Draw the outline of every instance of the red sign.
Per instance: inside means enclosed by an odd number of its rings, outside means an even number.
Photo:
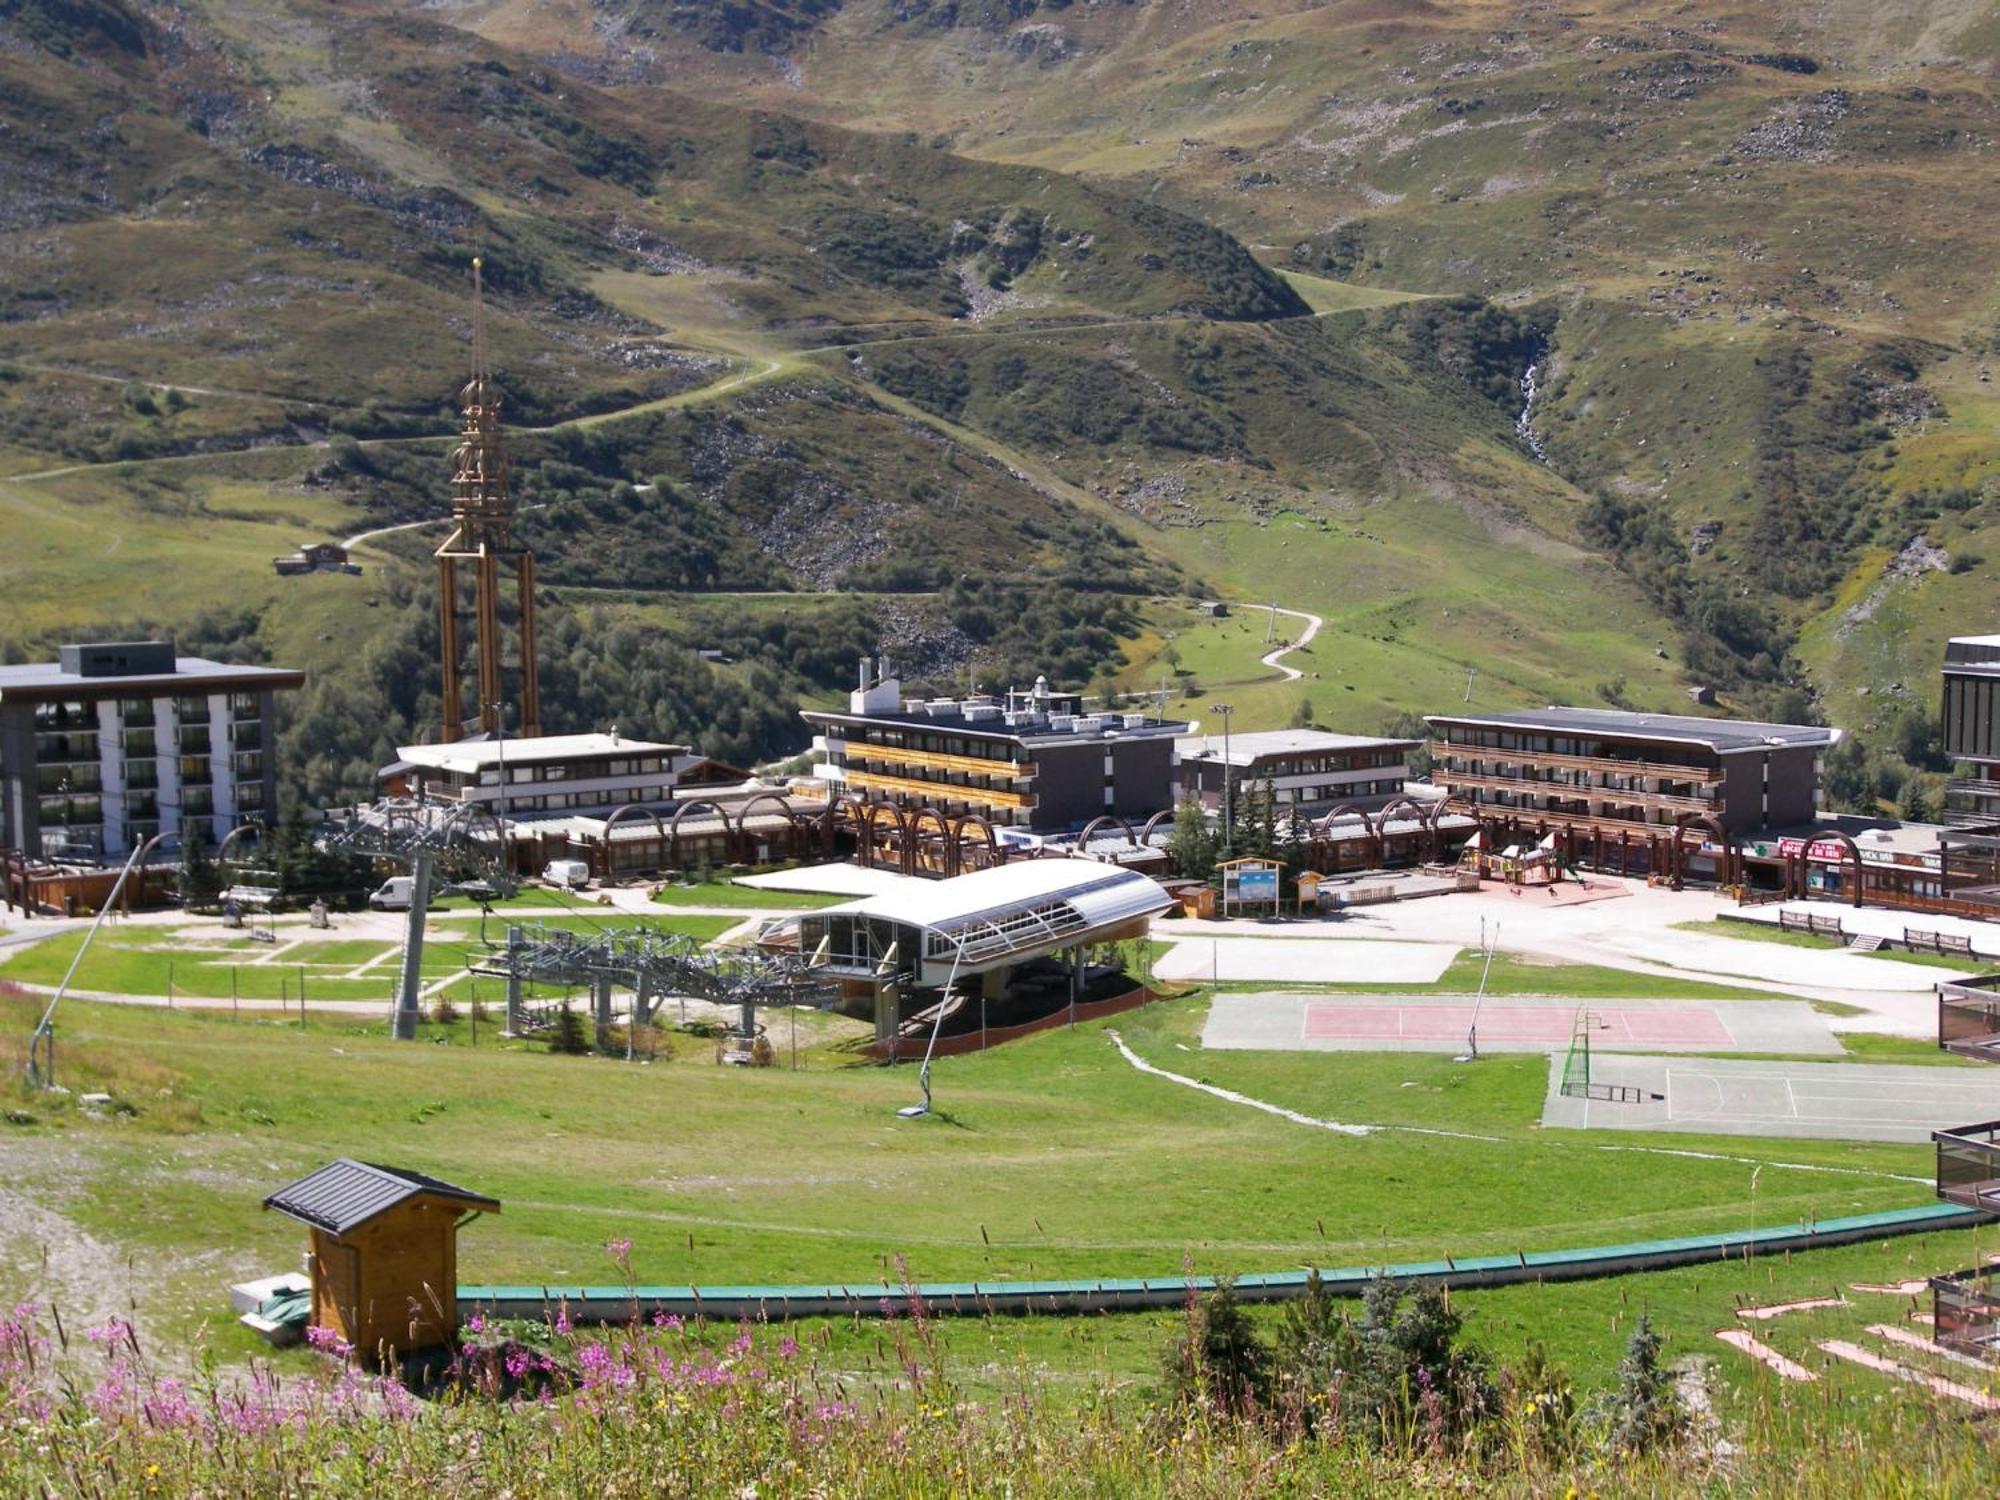
[[[1847,845],[1836,841],[1815,841],[1808,848],[1804,840],[1794,837],[1779,839],[1778,852],[1785,857],[1795,856],[1803,851],[1809,859],[1829,863],[1843,863],[1849,858]]]

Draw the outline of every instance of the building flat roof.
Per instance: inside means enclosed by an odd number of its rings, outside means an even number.
[[[1037,714],[1031,722],[1008,723],[1003,712],[992,717],[968,718],[961,707],[952,712],[857,712],[835,709],[801,711],[801,718],[817,727],[836,729],[844,725],[865,724],[891,728],[931,729],[1003,742],[1053,745],[1127,737],[1183,736],[1192,726],[1185,720],[1143,717],[1143,723],[1128,725],[1124,713],[1109,711],[1100,715],[1076,714],[1066,716],[1076,720],[1099,716],[1104,724],[1096,730],[1056,729],[1050,719],[1064,715]]]
[[[91,676],[63,671],[58,662],[0,665],[0,699],[10,695],[44,697],[57,694],[126,695],[152,696],[199,685],[297,687],[305,681],[303,671],[256,665],[225,663],[199,657],[176,656],[174,672]]]
[[[690,747],[628,738],[609,734],[581,734],[500,739],[473,737],[443,744],[398,747],[398,760],[429,769],[472,773],[501,763],[517,765],[659,753],[685,755]]]
[[[1979,635],[1975,636],[1952,637],[1947,641],[1944,664],[1944,672],[1978,676],[2000,676],[2000,635]]]
[[[1428,715],[1425,721],[1431,724],[1455,724],[1528,730],[1584,737],[1624,738],[1698,745],[1723,754],[1782,748],[1829,746],[1839,739],[1841,731],[1827,727],[1765,723],[1747,720],[1641,713],[1623,710],[1553,707],[1537,710]]]
[[[1033,858],[1008,863],[945,880],[911,882],[853,903],[821,911],[854,914],[945,932],[989,922],[1004,922],[1008,917],[1053,901],[1067,901],[1094,925],[1164,911],[1176,903],[1161,886],[1142,874],[1100,861],[1068,858]]]
[[[1413,749],[1422,742],[1414,739],[1356,735],[1311,729],[1287,729],[1218,735],[1192,735],[1177,739],[1177,750],[1182,758],[1223,759],[1226,742],[1229,764],[1245,767],[1266,756],[1340,752],[1358,749]]]

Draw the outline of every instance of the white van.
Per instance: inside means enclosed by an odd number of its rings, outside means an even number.
[[[397,876],[389,879],[368,897],[368,904],[374,909],[384,911],[407,911],[411,907],[414,891],[414,878],[410,876]]]
[[[550,861],[542,870],[542,878],[545,883],[572,890],[582,890],[590,884],[590,866],[583,860],[567,859]]]

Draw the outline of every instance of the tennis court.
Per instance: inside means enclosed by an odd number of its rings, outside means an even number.
[[[1753,1061],[1736,1059],[1638,1057],[1592,1053],[1588,1079],[1595,1098],[1563,1095],[1564,1057],[1554,1056],[1542,1120],[1544,1126],[1754,1136],[1928,1143],[1932,1130],[1967,1121],[2000,1118],[2000,1070],[1914,1065]],[[1601,1095],[1616,1092],[1634,1102],[1611,1102]]]
[[[1532,997],[1419,996],[1386,994],[1333,996],[1273,992],[1219,994],[1213,999],[1202,1037],[1206,1047],[1241,1050],[1396,1051],[1463,1051],[1474,1032],[1481,1051],[1560,1051],[1568,1048],[1580,1020],[1587,1027],[1592,1049],[1631,1052],[1744,1052],[1839,1056],[1843,1050],[1822,1017],[1801,1001],[1698,1002],[1644,999],[1605,999],[1583,1003]]]

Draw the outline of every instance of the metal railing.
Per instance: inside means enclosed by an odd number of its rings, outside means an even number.
[[[1938,1198],[1967,1207],[1989,1212],[2000,1212],[2000,1120],[1932,1132],[1936,1153],[1936,1190]]]
[[[1432,740],[1429,749],[1434,757],[1455,756],[1525,765],[1573,768],[1597,773],[1642,776],[1674,781],[1719,785],[1725,774],[1721,768],[1548,752],[1498,749],[1481,745]]]

